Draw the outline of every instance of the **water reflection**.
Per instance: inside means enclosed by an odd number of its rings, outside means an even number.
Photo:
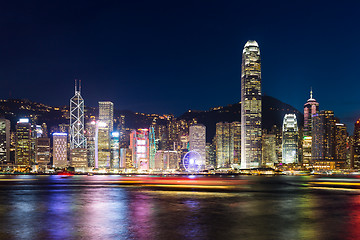
[[[179,191],[174,189],[163,191],[147,188],[121,186],[113,183],[118,179],[110,176],[79,176],[64,179],[55,176],[35,177],[16,177],[0,177],[0,239],[173,239],[331,239],[360,239],[360,196],[355,192],[320,190],[306,187],[306,180],[293,177],[266,178],[248,177],[241,177],[249,182],[246,189],[237,192]]]

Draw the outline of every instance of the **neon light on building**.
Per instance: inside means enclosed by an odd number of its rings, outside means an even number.
[[[138,129],[138,131],[133,130],[130,135],[130,147],[132,150],[133,162],[136,169],[141,170],[149,170],[149,133],[148,129]]]

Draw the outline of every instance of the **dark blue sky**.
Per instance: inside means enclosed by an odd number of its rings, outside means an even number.
[[[313,87],[315,97],[320,104],[320,109],[333,110],[342,121],[352,125],[356,118],[360,117],[360,83],[358,74],[360,53],[359,8],[357,1],[316,1],[223,1],[168,1],[3,1],[0,5],[0,97],[4,99],[9,97],[26,98],[52,105],[66,105],[73,94],[73,78],[82,78],[83,95],[86,105],[95,106],[99,100],[112,100],[116,108],[151,113],[172,113],[178,115],[189,109],[205,110],[211,107],[233,103],[240,101],[240,70],[242,49],[247,40],[255,39],[261,47],[263,93],[277,98],[301,110],[309,95],[309,88]]]

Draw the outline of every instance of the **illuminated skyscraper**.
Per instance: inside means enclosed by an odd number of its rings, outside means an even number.
[[[319,111],[319,104],[313,97],[313,93],[311,89],[310,93],[310,97],[304,105],[304,136],[312,136],[312,129],[313,115],[317,114]]]
[[[88,166],[87,159],[87,152],[86,139],[84,135],[84,101],[81,95],[81,85],[79,80],[79,86],[77,86],[77,80],[75,80],[75,94],[70,100],[70,155],[70,162],[72,167],[79,168],[84,168]]]
[[[149,167],[150,169],[154,169],[155,165],[155,161],[156,147],[156,140],[155,135],[154,126],[150,126],[149,131],[149,146],[150,150],[149,155]]]
[[[304,127],[303,131],[302,148],[302,165],[306,167],[311,167],[312,163],[312,136],[313,120],[313,116],[319,113],[319,104],[313,97],[313,93],[311,88],[310,95],[310,97],[304,105]]]
[[[95,139],[95,168],[110,168],[110,144],[109,133],[109,129],[108,125],[104,122],[98,120],[97,125]]]
[[[64,168],[68,166],[67,151],[67,133],[62,132],[60,133],[53,133],[53,166],[57,168]]]
[[[353,145],[353,154],[352,167],[355,169],[360,169],[360,119],[356,121],[354,128]]]
[[[319,113],[313,116],[312,142],[312,159],[314,168],[323,169],[333,169],[336,167],[335,158],[335,146],[336,142],[335,137],[335,119],[333,111],[320,111]]]
[[[15,158],[16,164],[25,166],[29,166],[33,164],[30,157],[31,153],[31,125],[28,118],[22,118],[17,122],[16,129],[16,143]]]
[[[91,167],[95,167],[95,144],[96,126],[96,121],[94,120],[90,122],[88,122],[85,124],[86,128],[85,137],[86,135],[87,145],[87,152],[88,166]]]
[[[113,116],[113,112],[114,106],[112,102],[108,101],[100,101],[99,104],[99,120],[106,123],[109,128],[110,133],[109,134],[113,131],[113,120],[114,120]]]
[[[40,168],[44,169],[47,168],[48,164],[50,164],[50,138],[46,137],[40,137],[36,139],[36,162]]]
[[[206,158],[206,128],[204,125],[200,124],[195,124],[190,126],[189,131],[189,145],[190,151],[195,151],[199,153],[201,157],[202,164],[201,168],[205,168]]]
[[[0,119],[0,164],[3,164],[10,163],[10,121],[6,119]]]
[[[261,122],[262,117],[261,108],[261,70],[260,51],[258,43],[250,39],[245,45],[243,50],[242,57],[241,87],[241,154],[241,168],[245,169],[250,168],[257,168],[261,166],[261,133],[262,135]]]
[[[297,122],[296,115],[294,114],[286,114],[284,117],[283,122],[283,126],[282,131],[283,135],[282,140],[282,162],[286,164],[295,163],[299,162],[298,161],[298,145],[299,135]]]
[[[340,123],[336,123],[335,126],[335,142],[336,140],[335,147],[335,154],[336,168],[341,168],[341,169],[345,168],[347,156],[347,154],[349,150],[348,141],[348,137],[347,128],[345,124]]]
[[[75,80],[75,94],[70,100],[70,150],[78,148],[82,148],[85,149],[86,147],[86,139],[84,135],[84,101],[81,95],[81,88],[80,83],[78,87],[77,84],[77,80]]]
[[[131,132],[130,137],[130,147],[132,150],[132,158],[134,167],[139,170],[149,170],[149,133],[148,129],[138,129],[138,131],[134,130]]]
[[[111,160],[110,167],[113,169],[119,169],[120,165],[119,161],[120,161],[119,141],[120,132],[112,132],[111,135],[110,145],[111,155]]]
[[[230,123],[222,122],[220,122],[216,124],[216,158],[217,168],[219,168],[226,167],[226,168],[230,167],[230,155],[231,151],[230,144]]]

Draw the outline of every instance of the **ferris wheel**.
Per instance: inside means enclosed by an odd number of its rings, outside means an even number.
[[[191,172],[198,172],[200,169],[202,164],[202,160],[201,156],[198,152],[194,151],[189,151],[191,152],[186,153],[184,157],[183,158],[183,165],[186,171]]]

